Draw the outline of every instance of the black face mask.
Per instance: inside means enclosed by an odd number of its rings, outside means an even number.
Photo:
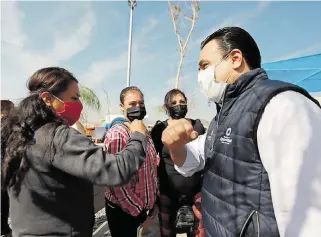
[[[145,107],[135,106],[137,107],[128,108],[127,111],[127,117],[131,123],[133,121],[136,120],[134,119],[141,120],[146,116],[146,109]]]
[[[169,108],[168,110],[170,117],[174,119],[178,119],[185,118],[185,117],[187,113],[187,105],[176,105],[174,106]]]

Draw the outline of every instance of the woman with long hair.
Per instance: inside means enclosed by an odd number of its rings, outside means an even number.
[[[3,188],[8,188],[10,199],[10,213],[13,236],[60,236],[85,237],[92,236],[92,230],[94,219],[93,194],[93,184],[115,187],[124,185],[130,181],[145,160],[146,129],[142,122],[137,120],[128,125],[132,136],[123,151],[114,156],[103,151],[103,147],[97,146],[88,138],[70,127],[79,119],[82,109],[77,79],[65,69],[56,67],[42,68],[34,73],[28,81],[29,94],[5,121],[2,125],[1,132],[2,182]]]
[[[168,150],[163,144],[161,140],[162,134],[165,129],[173,120],[185,118],[187,111],[187,99],[184,93],[176,88],[167,93],[164,99],[164,108],[169,116],[169,118],[162,122],[157,122],[151,131],[151,135],[154,142],[155,148],[160,158],[160,162],[158,171],[160,195],[158,203],[159,209],[160,228],[162,237],[175,237],[177,233],[186,232],[188,237],[204,237],[204,231],[202,225],[200,207],[200,194],[202,178],[202,174],[199,172],[190,177],[185,177],[177,172],[172,161]],[[199,119],[194,120],[186,118],[193,126],[195,131],[197,131],[200,135],[205,133],[204,127]]]

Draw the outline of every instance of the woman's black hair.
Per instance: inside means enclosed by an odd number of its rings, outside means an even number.
[[[45,103],[40,96],[42,92],[48,92],[56,96],[58,96],[67,90],[72,81],[78,83],[77,79],[68,71],[62,68],[54,67],[50,67],[37,70],[28,81],[27,86],[29,90],[30,94],[25,98],[21,102],[5,120],[1,125],[1,148],[2,170],[1,174],[2,178],[2,189],[13,188],[17,196],[20,191],[20,186],[29,167],[26,155],[27,149],[35,142],[34,137],[35,131],[46,124],[51,123],[55,124],[57,126],[64,124],[64,122],[60,117],[56,116],[55,112],[49,107]]]
[[[187,96],[186,98],[185,93],[178,89],[173,89],[166,93],[164,100],[164,103],[163,108],[166,112],[167,114],[168,112],[169,107],[171,107],[173,98],[174,97],[179,94],[180,94],[184,97],[186,104],[187,102]]]

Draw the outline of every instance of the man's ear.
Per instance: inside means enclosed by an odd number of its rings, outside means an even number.
[[[236,49],[235,49],[231,51],[230,56],[232,60],[232,65],[233,69],[237,70],[238,69],[242,66],[243,58],[242,52],[240,50]]]
[[[51,105],[52,99],[52,95],[48,92],[42,92],[40,96],[41,98],[45,103],[49,108]]]

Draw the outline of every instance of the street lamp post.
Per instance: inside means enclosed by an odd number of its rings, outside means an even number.
[[[132,42],[132,36],[133,18],[133,12],[134,8],[137,4],[137,1],[135,0],[128,0],[128,2],[130,9],[130,15],[129,30],[129,34],[128,51],[128,59],[127,76],[127,86],[130,86],[130,82],[131,64],[131,60]]]

